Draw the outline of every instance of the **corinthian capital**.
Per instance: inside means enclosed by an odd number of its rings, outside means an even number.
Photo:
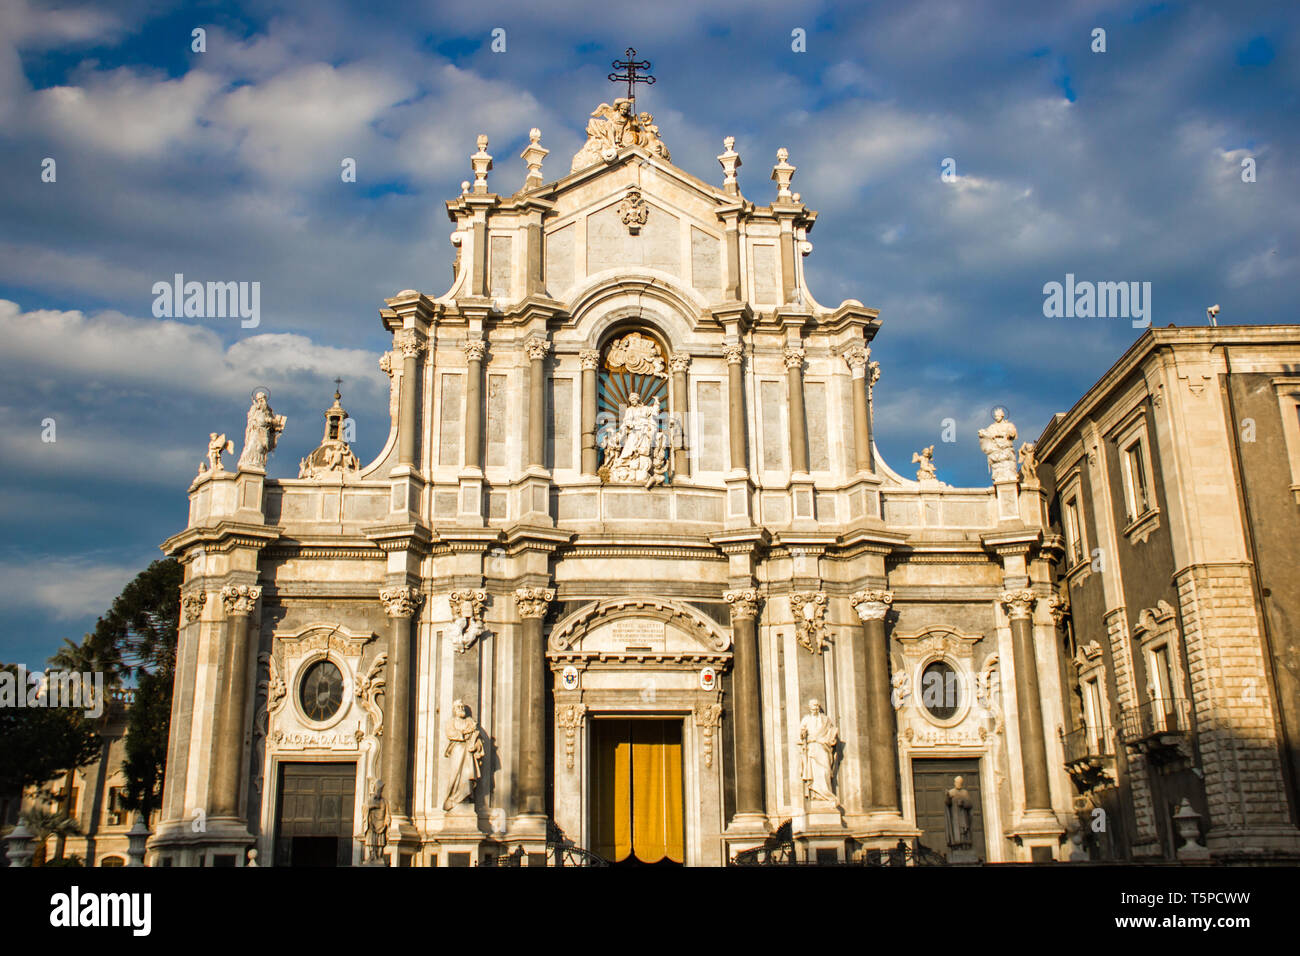
[[[579,354],[580,363],[583,370],[595,370],[599,367],[600,353],[596,350],[589,349],[587,350],[582,350]]]
[[[1037,597],[1031,589],[1017,589],[1004,592],[1000,598],[1000,602],[1003,606],[1008,616],[1012,621],[1029,619],[1037,602]]]
[[[407,586],[380,589],[379,598],[384,605],[387,615],[394,618],[407,618],[413,616],[416,611],[423,601],[423,595],[418,588]]]
[[[801,369],[805,359],[805,349],[797,347],[785,347],[783,355],[784,359],[784,363],[787,369]]]
[[[669,361],[670,368],[673,373],[687,373],[691,362],[691,355],[684,353],[677,353],[672,355]]]
[[[229,585],[222,588],[221,596],[226,616],[244,616],[250,614],[261,595],[263,589],[259,586],[241,585]]]
[[[539,361],[543,360],[551,347],[550,343],[538,337],[531,337],[525,343],[525,349],[530,360],[533,361]]]
[[[203,590],[196,590],[182,596],[183,620],[185,624],[191,623],[200,617],[207,598],[207,592]]]
[[[426,350],[426,344],[423,337],[413,329],[401,329],[394,333],[394,352],[400,354],[403,359],[412,358],[417,358]]]
[[[854,593],[850,598],[850,602],[862,622],[883,620],[891,606],[894,596],[892,591],[866,589]]]
[[[549,604],[555,597],[555,589],[547,588],[516,588],[515,595],[516,605],[521,618],[542,618],[546,615]]]
[[[752,619],[756,616],[760,599],[758,589],[748,588],[724,592],[724,598],[731,607],[731,615],[733,620]]]
[[[853,377],[864,377],[871,350],[863,346],[854,346],[843,352],[843,358],[850,367]]]
[[[486,347],[486,343],[481,339],[467,339],[463,346],[464,351],[468,361],[473,362],[482,361]]]
[[[1048,608],[1054,623],[1057,627],[1061,626],[1064,620],[1070,613],[1070,606],[1060,594],[1051,594],[1048,599]]]
[[[723,353],[729,365],[738,365],[742,363],[743,359],[743,346],[739,344],[728,344],[723,346]]]

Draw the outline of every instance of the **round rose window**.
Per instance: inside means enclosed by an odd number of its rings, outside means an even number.
[[[921,680],[921,702],[930,715],[938,720],[948,720],[958,711],[959,702],[958,676],[953,667],[944,661],[935,661],[924,668]]]
[[[312,664],[307,670],[300,683],[300,702],[304,713],[309,719],[319,722],[327,720],[337,713],[342,703],[343,695],[343,677],[338,667],[331,661],[324,659]]]

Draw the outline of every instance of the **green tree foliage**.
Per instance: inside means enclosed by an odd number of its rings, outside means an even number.
[[[43,786],[72,767],[82,767],[96,758],[100,751],[100,741],[92,722],[87,720],[80,711],[69,708],[25,707],[1,707],[0,712],[0,792],[17,793],[30,786]],[[17,666],[4,664],[3,669],[17,676]]]

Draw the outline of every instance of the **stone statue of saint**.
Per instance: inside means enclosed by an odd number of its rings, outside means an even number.
[[[1005,410],[999,407],[994,410],[994,423],[978,432],[981,450],[986,454],[993,481],[1015,481],[1017,477],[1016,458],[1013,446],[1017,435],[1017,430],[1013,423],[1005,419]]]
[[[644,484],[648,487],[661,482],[667,467],[668,443],[659,426],[660,410],[658,397],[649,405],[643,404],[638,393],[631,393],[618,430],[607,433],[604,447],[606,455],[608,480],[617,483],[633,483]]]
[[[259,390],[255,395],[247,416],[247,421],[243,451],[238,462],[238,468],[264,468],[268,454],[274,450],[278,438],[285,428],[286,416],[276,416],[268,403],[267,392]]]
[[[912,462],[919,465],[916,475],[917,482],[933,482],[937,480],[934,462],[934,445],[925,448],[919,453],[913,453]]]
[[[1026,442],[1021,445],[1019,452],[1020,471],[1023,481],[1037,481],[1036,471],[1037,467],[1035,443]]]
[[[477,723],[462,700],[457,699],[453,704],[453,716],[443,730],[447,743],[443,756],[449,758],[447,793],[442,808],[447,811],[472,798],[474,787],[480,776],[485,749]]]
[[[391,817],[387,801],[383,795],[384,783],[381,779],[374,783],[371,795],[366,805],[365,862],[378,862],[383,860],[384,852],[386,848]]]
[[[945,800],[947,840],[948,846],[953,849],[969,849],[972,845],[972,812],[973,802],[968,791],[963,787],[964,781],[960,775],[954,778],[954,787],[947,791]]]
[[[814,801],[836,802],[832,784],[836,747],[839,741],[838,729],[830,717],[823,712],[817,698],[808,701],[809,713],[801,719],[799,731],[799,742],[801,753],[801,777],[804,787],[805,795]]]
[[[225,470],[221,457],[222,453],[233,453],[234,446],[232,441],[228,441],[226,434],[210,433],[207,456],[208,470],[214,473],[221,472]]]

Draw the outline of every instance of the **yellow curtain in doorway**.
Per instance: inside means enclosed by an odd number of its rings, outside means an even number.
[[[598,721],[599,729],[593,756],[597,823],[595,851],[618,863],[632,856],[644,863],[655,863],[665,859],[682,864],[684,853],[680,731],[668,721],[652,720]]]

